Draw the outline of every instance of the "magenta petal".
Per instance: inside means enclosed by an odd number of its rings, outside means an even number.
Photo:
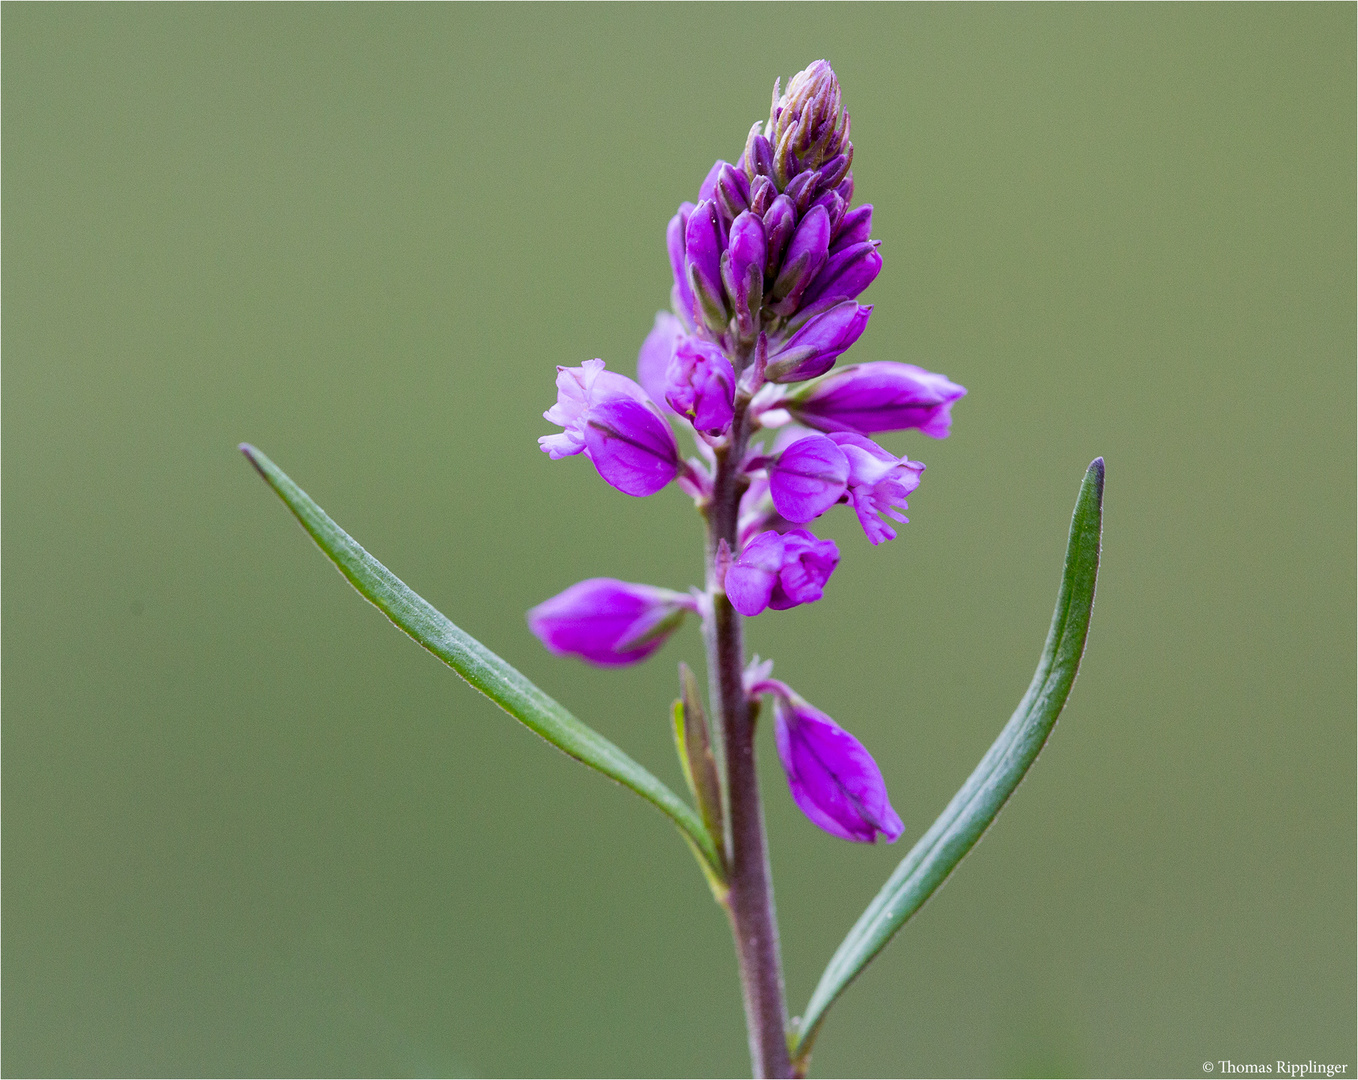
[[[748,543],[731,565],[726,575],[726,593],[736,610],[747,616],[757,615],[765,609],[782,610],[821,599],[825,585],[840,560],[837,545],[832,541],[819,539],[807,530],[799,528],[780,534],[771,530],[760,534]]]
[[[810,435],[793,443],[782,452],[769,470],[769,491],[779,514],[788,520],[799,524],[811,521],[833,506],[844,493],[849,475],[849,464],[843,452],[828,438],[822,435]]]
[[[889,801],[882,773],[871,755],[856,738],[819,710],[800,700],[794,704],[779,697],[775,699],[775,741],[795,802],[807,817],[820,828],[845,840],[873,843],[879,836],[892,843],[903,834],[903,824]]]
[[[644,497],[659,491],[676,477],[680,463],[678,448],[670,427],[653,407],[628,399],[615,399],[593,408],[586,426],[585,447],[600,476],[611,485],[629,495]]]

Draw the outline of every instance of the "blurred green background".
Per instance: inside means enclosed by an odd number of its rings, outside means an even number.
[[[409,584],[673,784],[681,783],[666,721],[679,658],[701,659],[692,626],[640,669],[606,673],[548,655],[525,629],[523,611],[580,578],[604,574],[682,588],[700,577],[699,521],[679,493],[635,501],[604,485],[583,460],[552,463],[537,450],[556,366],[598,356],[626,371],[670,286],[662,230],[715,158],[736,156],[775,79],[825,55],[837,66],[853,116],[859,200],[872,202],[887,267],[867,297],[878,307],[854,357],[918,362],[969,387],[945,443],[908,433],[884,441],[930,467],[900,540],[872,550],[844,512],[827,521],[845,556],[823,603],[754,621],[750,645],[876,753],[908,833],[895,848],[851,846],[818,832],[795,811],[764,730],[761,751],[790,1002],[798,1011],[843,932],[986,749],[1026,687],[1049,621],[1070,512],[1087,461],[1108,458],[1103,576],[1082,679],[1044,757],[980,848],[832,1012],[813,1063],[817,1075],[1200,1075],[1203,1060],[1355,1062],[1355,6],[7,6],[3,10],[4,1073],[9,1074],[738,1075],[749,1067],[729,932],[686,849],[659,813],[543,745],[402,636],[348,589],[234,448],[254,441]]]

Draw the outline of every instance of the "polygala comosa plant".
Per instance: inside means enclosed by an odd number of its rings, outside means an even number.
[[[517,719],[576,759],[629,787],[669,816],[692,851],[733,931],[754,1073],[766,1077],[803,1076],[829,1007],[977,842],[1042,749],[1073,684],[1086,641],[1099,562],[1104,465],[1099,457],[1087,469],[1075,507],[1055,613],[1032,685],[991,749],[848,932],[800,1016],[789,1021],[754,753],[756,722],[765,701],[771,704],[774,741],[794,802],[813,825],[845,841],[895,843],[906,831],[875,760],[860,740],[775,674],[772,661],[746,657],[741,621],[820,600],[840,561],[837,544],[817,536],[810,526],[842,503],[852,511],[871,546],[894,539],[926,466],[883,449],[871,436],[906,429],[945,439],[964,388],[944,376],[903,362],[839,363],[867,327],[873,309],[858,299],[884,267],[868,204],[854,205],[853,146],[838,79],[828,63],[819,60],[774,89],[770,115],[753,126],[735,162],[718,160],[664,233],[674,281],[670,302],[641,346],[635,379],[595,359],[556,368],[556,400],[543,416],[559,429],[538,440],[552,460],[583,456],[607,484],[632,497],[650,497],[673,485],[692,499],[705,525],[705,582],[685,592],[604,577],[579,582],[527,612],[528,626],[550,651],[607,667],[643,662],[691,615],[701,622],[706,653],[707,701],[690,667],[682,663],[670,718],[691,804],[429,605],[349,537],[264,454],[245,444],[245,454],[352,584],[394,623]],[[694,453],[684,457],[676,431],[693,438]]]

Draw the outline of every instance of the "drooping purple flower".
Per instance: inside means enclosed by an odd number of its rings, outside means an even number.
[[[767,608],[782,610],[821,599],[825,585],[839,561],[838,546],[832,541],[819,539],[807,530],[798,528],[783,534],[771,531],[762,533],[749,542],[732,563],[726,574],[725,592],[733,607],[744,616],[755,616]]]
[[[966,394],[965,388],[949,381],[945,376],[908,364],[890,361],[875,361],[843,368],[799,389],[781,404],[802,424],[828,432],[853,431],[861,434],[915,428],[934,438],[945,438],[950,430],[952,404]]]
[[[904,833],[903,823],[890,803],[880,768],[859,740],[777,680],[766,680],[755,685],[755,691],[774,694],[775,742],[795,803],[815,825],[835,836],[851,841],[873,843],[880,837],[891,843]]]
[[[527,612],[528,626],[549,650],[558,655],[577,655],[592,663],[605,666],[618,666],[639,662],[658,649],[683,620],[686,612],[695,609],[695,601],[690,597],[664,589],[607,578],[596,578],[579,582]]]
[[[909,521],[901,512],[907,508],[906,497],[918,487],[925,465],[903,457],[898,458],[864,436],[848,432],[837,432],[829,436],[848,460],[849,474],[846,495],[848,501],[855,511],[867,537],[874,546],[897,536],[896,532],[877,516],[881,513],[903,524]]]
[[[857,341],[865,329],[873,306],[861,306],[851,300],[845,300],[810,318],[771,356],[764,376],[771,382],[783,383],[804,381],[823,374],[833,366],[837,358]]]
[[[660,490],[679,474],[681,464],[677,445],[670,427],[641,386],[625,376],[606,370],[603,360],[593,358],[579,367],[558,367],[558,401],[543,417],[565,428],[563,432],[538,438],[541,448],[554,460],[584,452],[606,482],[632,496],[647,496]]]
[[[674,340],[673,351],[665,373],[665,400],[672,409],[689,420],[696,430],[712,436],[722,435],[729,429],[734,413],[735,373],[730,361],[717,346],[680,333]]]
[[[846,491],[850,472],[848,459],[836,444],[824,435],[810,435],[791,443],[768,467],[768,488],[773,504],[781,516],[795,523],[806,523],[818,517],[839,501]]]

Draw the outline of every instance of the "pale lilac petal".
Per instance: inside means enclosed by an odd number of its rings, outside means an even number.
[[[683,333],[682,324],[676,316],[668,312],[662,311],[657,313],[654,325],[641,346],[638,358],[638,380],[652,401],[663,410],[670,410],[665,398],[665,374],[673,354],[676,342]]]

